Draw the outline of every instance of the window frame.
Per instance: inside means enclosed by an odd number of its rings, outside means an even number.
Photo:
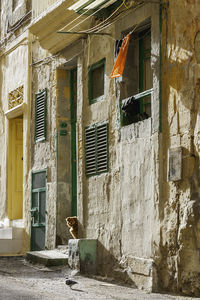
[[[144,101],[145,98],[152,95],[154,91],[154,86],[150,89],[144,90],[144,58],[145,54],[144,45],[144,39],[149,33],[151,36],[152,30],[152,25],[150,21],[149,23],[145,24],[146,28],[142,29],[138,28],[139,29],[135,32],[138,34],[139,41],[138,42],[138,62],[139,68],[138,72],[139,72],[138,76],[139,80],[138,81],[138,85],[139,93],[133,95],[120,101],[120,114],[121,126],[125,126],[137,123],[140,121],[142,121],[147,118],[142,117],[142,116],[145,112],[144,107],[145,106]],[[136,100],[139,101],[139,114],[142,115],[140,119],[136,118],[136,114],[132,116],[132,120],[125,116],[122,110],[122,105],[125,100],[129,99],[130,98],[131,98],[131,102]],[[151,48],[147,50],[150,50],[150,59],[151,61],[152,42],[151,44]],[[151,100],[151,110],[152,108],[152,98]],[[149,118],[153,117],[152,116],[152,112],[150,117],[147,117]],[[122,82],[123,80],[123,74],[122,76]]]
[[[40,194],[43,192],[45,192],[45,199],[46,199],[47,185],[47,169],[41,169],[43,170],[33,171],[32,170],[31,177],[31,208],[30,212],[34,215],[34,214],[36,210],[33,209],[33,194],[37,194],[38,196],[38,215],[40,214],[41,207],[40,205],[41,201]],[[45,185],[42,187],[37,188],[33,188],[33,177],[38,174],[42,174],[40,173],[44,173],[45,177]],[[32,227],[37,227],[39,225],[45,226],[46,224],[46,215],[44,222],[39,222],[41,221],[40,218],[42,216],[38,216],[38,221],[36,225],[34,226],[34,224],[31,225]],[[45,211],[46,209],[46,200],[45,201]]]
[[[90,106],[92,104],[103,100],[105,96],[105,85],[106,63],[106,58],[104,58],[102,59],[96,63],[92,64],[88,69],[88,94],[89,102]],[[101,67],[104,66],[104,91],[103,95],[100,96],[96,98],[93,98],[93,93],[92,76],[92,72],[97,69]]]
[[[148,28],[145,30],[140,32],[139,35],[139,94],[135,95],[137,98],[134,99],[140,99],[140,112],[141,114],[144,113],[144,98],[152,94],[153,90],[153,88],[146,90],[144,88],[144,79],[145,81],[144,74],[144,63],[145,57],[144,42],[144,38],[150,34],[151,37],[151,24],[149,24],[149,28]],[[151,45],[150,52],[150,63],[151,61],[151,53],[152,47]],[[144,35],[141,39],[141,35],[144,34]],[[143,32],[147,31],[146,32],[146,33]],[[140,96],[141,94],[141,98]],[[150,103],[151,105],[151,102]]]
[[[43,170],[32,171],[31,174],[31,203],[30,214],[31,218],[30,235],[30,246],[32,251],[36,250],[35,249],[35,245],[32,236],[33,238],[33,230],[39,228],[44,228],[44,240],[45,242],[46,233],[46,229],[45,231],[46,225],[46,211],[47,187],[47,169],[41,169]],[[38,174],[42,174],[40,173],[44,173],[45,177],[45,184],[43,187],[33,188],[33,177]],[[45,213],[44,214],[44,222],[41,222],[41,193],[45,193],[45,204],[44,209]],[[34,207],[33,202],[33,198],[36,193],[38,200],[37,206],[35,205]],[[36,223],[35,220],[35,216],[36,218]]]

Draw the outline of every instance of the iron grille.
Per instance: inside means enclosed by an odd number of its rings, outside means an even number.
[[[86,175],[89,176],[97,175],[101,173],[109,171],[108,170],[108,124],[109,123],[105,122],[103,123],[99,123],[86,128],[85,131],[85,148],[86,170]]]

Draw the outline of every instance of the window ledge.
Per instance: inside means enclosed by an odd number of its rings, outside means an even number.
[[[123,100],[122,99],[122,104],[126,104],[124,103],[127,102],[129,99],[129,102],[131,98],[131,100],[135,100],[143,98],[152,94],[153,92],[153,88],[148,90],[147,90],[132,96]]]
[[[105,100],[105,95],[101,95],[103,96],[100,96],[94,99],[90,99],[90,101],[89,99],[90,105],[101,101]]]

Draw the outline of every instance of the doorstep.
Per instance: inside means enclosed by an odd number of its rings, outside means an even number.
[[[26,253],[26,258],[29,262],[39,264],[41,264],[48,267],[51,266],[65,265],[68,264],[68,255],[67,255],[56,249],[54,250],[49,250],[35,251],[31,251]]]

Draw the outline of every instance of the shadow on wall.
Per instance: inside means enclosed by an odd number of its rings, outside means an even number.
[[[181,4],[177,4],[174,8],[171,0],[169,8],[163,11],[163,34],[162,38],[163,42],[162,57],[162,104],[163,166],[162,174],[163,178],[162,184],[163,194],[163,200],[160,204],[160,218],[164,224],[161,230],[161,238],[160,247],[161,257],[159,273],[160,283],[161,288],[172,291],[182,292],[189,295],[200,295],[199,250],[198,240],[200,236],[198,218],[200,218],[199,214],[200,194],[200,180],[199,163],[200,147],[198,147],[198,141],[200,134],[200,126],[198,125],[200,116],[200,79],[199,70],[200,66],[197,61],[195,50],[195,38],[197,33],[200,29],[200,19],[194,16],[197,14],[197,2],[188,4],[188,9],[183,10],[181,14],[176,14]],[[183,151],[182,170],[182,180],[175,182],[167,182],[168,149],[178,146],[181,146]]]
[[[133,288],[137,288],[136,284],[133,282],[128,273],[122,266],[116,258],[106,249],[102,243],[98,241],[97,254],[98,259],[97,262],[97,274],[107,278],[107,277],[114,278],[120,282],[123,283],[131,285]]]

